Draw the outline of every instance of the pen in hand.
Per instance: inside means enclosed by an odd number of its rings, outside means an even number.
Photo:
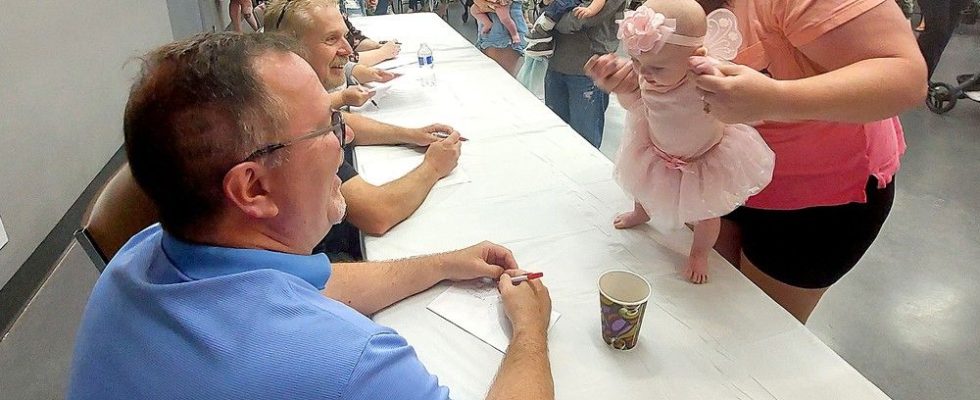
[[[441,139],[445,139],[449,137],[450,135],[446,133],[442,132],[434,132],[433,135]],[[462,141],[468,141],[468,139],[464,137],[460,136],[459,140]]]
[[[362,89],[365,89],[352,74],[350,77],[351,82],[356,86]],[[369,100],[373,106],[374,105],[376,108],[380,108],[375,100],[373,98]]]
[[[517,276],[510,277],[512,285],[517,285],[523,282],[543,277],[543,272],[532,272],[534,273],[529,273]]]

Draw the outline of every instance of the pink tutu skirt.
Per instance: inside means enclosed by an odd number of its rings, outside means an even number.
[[[624,137],[617,156],[615,168],[615,178],[622,188],[644,207],[656,229],[663,231],[680,228],[684,224],[726,215],[742,204],[751,196],[760,192],[771,181],[775,156],[755,129],[746,125],[727,125],[720,141],[702,155],[690,160],[682,160],[665,153],[653,144],[641,123],[641,130],[628,132]]]

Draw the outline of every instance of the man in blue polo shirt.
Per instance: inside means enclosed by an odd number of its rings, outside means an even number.
[[[324,255],[310,255],[312,248],[346,212],[337,171],[343,160],[342,147],[351,138],[339,114],[329,110],[329,98],[311,67],[298,55],[304,51],[288,38],[262,34],[246,35],[220,33],[203,35],[164,46],[148,54],[131,92],[124,119],[125,144],[134,177],[158,207],[161,222],[137,234],[114,257],[93,290],[78,334],[68,393],[69,399],[446,399],[449,393],[421,364],[412,348],[395,331],[375,324],[366,316],[445,279],[500,278],[519,270],[509,250],[487,242],[450,253],[384,263],[331,264]],[[547,290],[537,281],[514,285],[501,278],[500,291],[515,333],[488,398],[553,399],[553,387],[545,340],[551,305]]]

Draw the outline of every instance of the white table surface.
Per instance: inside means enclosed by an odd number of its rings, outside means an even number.
[[[549,346],[558,399],[885,399],[889,398],[719,256],[712,253],[709,284],[697,286],[679,277],[693,235],[685,229],[665,236],[648,227],[620,232],[611,227],[614,215],[633,206],[612,179],[612,163],[577,134],[528,91],[433,13],[354,18],[353,24],[374,39],[398,38],[412,58],[423,40],[434,49],[437,87],[423,89],[411,75],[394,85],[389,96],[361,112],[386,122],[415,127],[438,121],[454,125],[466,138],[459,163],[472,181],[434,189],[418,211],[383,237],[366,237],[364,245],[370,260],[393,259],[461,248],[487,239],[511,248],[523,269],[545,272],[544,282],[551,291],[554,309],[563,315],[550,333]],[[483,399],[503,354],[431,312],[425,307],[449,285],[444,283],[377,313],[373,320],[397,330],[414,346],[423,362],[456,399]],[[637,347],[628,353],[607,348],[600,336],[597,278],[602,272],[614,269],[631,270],[649,279],[653,289]],[[369,166],[392,158],[417,155],[417,150],[401,147],[357,147],[357,166]]]

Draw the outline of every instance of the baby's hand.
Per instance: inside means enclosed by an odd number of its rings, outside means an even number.
[[[698,75],[725,76],[717,67],[721,62],[711,57],[703,56],[691,56],[689,59],[689,64],[693,72]]]
[[[592,56],[587,62],[584,67],[584,71],[594,82],[599,88],[606,92],[622,94],[631,93],[639,90],[638,83],[638,78],[635,71],[632,67],[630,61],[620,58],[613,54],[608,54],[600,56]]]
[[[587,7],[575,7],[573,10],[574,15],[579,19],[584,19],[589,18],[597,14],[597,12]]]

